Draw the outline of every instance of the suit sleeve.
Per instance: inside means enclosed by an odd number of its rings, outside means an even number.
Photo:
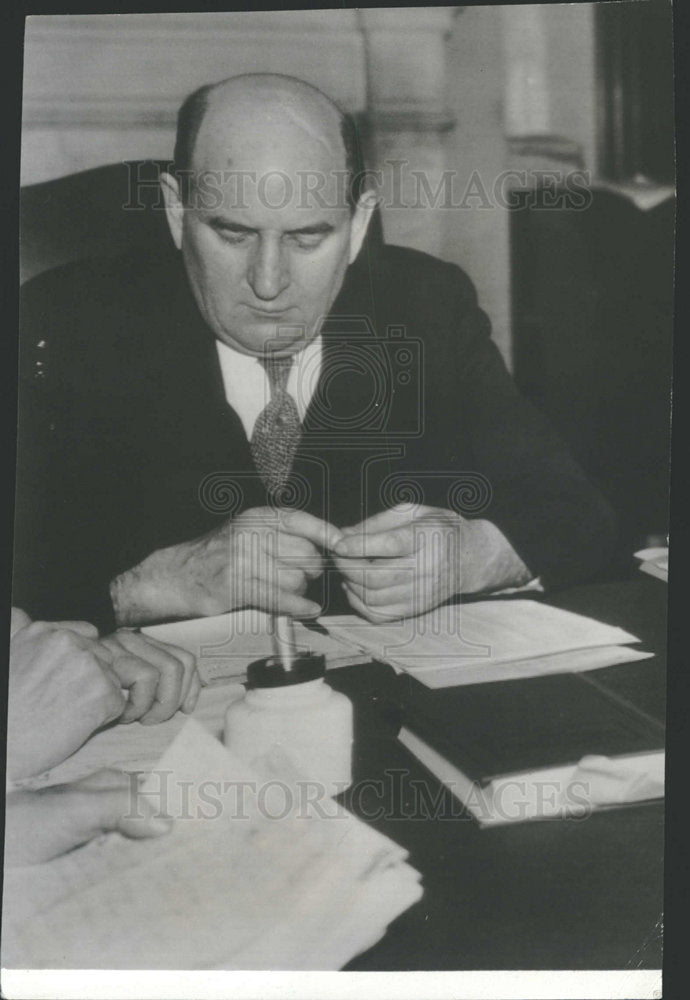
[[[113,630],[114,619],[108,584],[117,563],[112,530],[105,530],[101,497],[83,471],[92,468],[94,480],[98,477],[97,451],[89,452],[90,427],[81,424],[83,415],[69,384],[82,375],[79,371],[79,353],[71,342],[75,325],[80,321],[74,299],[64,290],[59,271],[33,280],[22,290],[21,319],[13,589],[13,602],[37,619],[88,619],[102,629]]]
[[[564,586],[592,577],[611,561],[617,533],[616,518],[608,501],[584,473],[545,418],[518,391],[491,337],[489,320],[478,306],[475,289],[465,275],[453,268],[457,276],[455,295],[455,334],[459,336],[457,380],[462,427],[469,429],[475,466],[488,480],[490,497],[487,508],[477,515],[496,523],[533,574],[540,577],[546,587]]]

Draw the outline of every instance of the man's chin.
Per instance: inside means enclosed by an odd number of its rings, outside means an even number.
[[[274,322],[253,324],[251,328],[244,330],[240,336],[236,336],[222,332],[217,334],[217,339],[238,352],[252,356],[263,356],[268,353],[278,356],[286,356],[297,353],[304,349],[314,336],[303,336],[303,330],[293,336],[286,330],[281,330],[279,325]]]

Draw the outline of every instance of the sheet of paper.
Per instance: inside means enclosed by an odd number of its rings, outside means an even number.
[[[498,662],[486,661],[478,665],[476,661],[462,662],[441,660],[437,668],[425,666],[419,669],[408,667],[404,670],[426,686],[434,689],[455,686],[513,680],[559,673],[580,672],[652,658],[654,654],[626,646],[613,646],[580,649],[538,658],[515,661]]]
[[[155,765],[183,728],[188,717],[178,711],[169,721],[154,725],[143,725],[138,722],[127,724],[114,724],[92,736],[86,744],[64,762],[42,775],[19,783],[23,787],[37,787],[76,780],[101,768],[111,767],[129,771],[146,771]],[[201,690],[193,716],[207,731],[218,738],[222,736],[225,712],[232,701],[244,693],[243,685],[236,683],[227,684],[205,688]]]
[[[440,607],[425,615],[382,625],[371,624],[353,615],[323,617],[321,621],[333,635],[355,642],[373,656],[412,674],[433,687],[537,675],[602,666],[621,661],[621,657],[636,659],[650,655],[621,652],[622,644],[639,642],[638,638],[622,629],[532,600],[497,601],[493,600]],[[448,674],[441,684],[443,671]]]
[[[668,583],[669,559],[669,551],[668,547],[655,547],[638,551],[633,555],[641,561],[640,570]]]
[[[245,609],[223,615],[146,627],[140,630],[145,634],[164,642],[186,649],[195,655],[203,683],[208,684],[227,678],[240,678],[245,677],[248,665],[255,660],[274,655],[271,615],[254,609]],[[311,628],[295,621],[295,637],[298,648],[325,655],[327,668],[367,660],[360,655],[356,646],[338,637],[328,635],[321,627]]]
[[[577,764],[564,767],[544,769],[530,774],[510,776],[492,781],[487,791],[486,800],[490,807],[490,815],[481,817],[482,825],[497,824],[523,819],[544,819],[583,815],[598,809],[663,798],[665,753],[661,750],[649,753],[615,757],[591,756],[585,757]]]
[[[422,896],[418,875],[406,862],[403,850],[327,798],[305,814],[305,800],[296,783],[278,776],[275,762],[266,761],[264,771],[253,770],[233,756],[197,722],[188,720],[141,789],[150,801],[161,794],[161,776],[165,775],[166,811],[177,818],[170,835],[155,840],[133,841],[112,833],[46,865],[11,870],[6,897],[20,902],[7,916],[4,962],[11,967],[52,968],[337,969],[381,937],[390,921]]]

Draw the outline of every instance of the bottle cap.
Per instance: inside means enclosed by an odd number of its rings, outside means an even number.
[[[291,670],[286,671],[278,657],[271,657],[255,661],[250,664],[247,671],[247,689],[284,687],[308,682],[323,677],[325,673],[325,656],[302,652],[294,659]]]

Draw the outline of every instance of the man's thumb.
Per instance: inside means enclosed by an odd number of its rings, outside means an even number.
[[[90,814],[87,821],[97,827],[100,832],[118,831],[129,838],[140,839],[159,836],[168,832],[172,826],[173,820],[154,810],[153,805],[138,794],[138,783],[135,776],[108,769],[104,769],[77,783],[87,795],[87,809]]]

